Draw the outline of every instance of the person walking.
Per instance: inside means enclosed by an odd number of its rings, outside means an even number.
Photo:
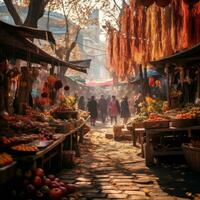
[[[90,100],[88,102],[87,106],[89,113],[90,111],[91,121],[91,125],[94,126],[95,126],[96,121],[98,113],[97,108],[97,101],[96,101],[94,96],[92,96]]]
[[[82,110],[85,110],[85,101],[84,96],[81,96],[79,99],[78,104],[78,108]]]
[[[113,124],[113,120],[115,120],[115,124],[117,124],[117,116],[120,112],[120,107],[119,102],[114,95],[113,95],[108,107],[110,118],[111,116],[111,124]]]
[[[128,101],[128,97],[126,96],[124,97],[123,98],[121,102],[121,107],[120,105],[121,109],[121,118],[123,118],[123,124],[125,125],[127,122],[130,116],[130,111]]]
[[[105,123],[107,114],[107,102],[104,96],[105,95],[101,95],[101,97],[98,102],[98,109],[99,109],[102,122],[103,123]]]

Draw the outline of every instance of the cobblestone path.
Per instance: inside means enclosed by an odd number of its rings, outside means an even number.
[[[108,133],[112,134],[112,128],[106,128],[99,124],[96,129],[93,130],[85,136],[84,144],[81,147],[81,157],[76,160],[76,166],[72,169],[65,169],[59,174],[61,179],[69,183],[75,184],[78,188],[77,199],[82,200],[87,200],[91,199],[95,200],[114,199],[121,199],[144,200],[148,199],[157,200],[182,200],[191,199],[200,200],[200,179],[199,175],[195,174],[184,165],[169,165],[171,166],[164,165],[155,167],[155,169],[150,169],[145,166],[144,159],[139,156],[140,150],[139,148],[134,148],[130,142],[117,142],[112,139],[106,139],[104,134]]]

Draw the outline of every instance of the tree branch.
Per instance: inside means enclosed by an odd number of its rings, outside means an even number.
[[[15,24],[20,25],[22,25],[22,21],[18,13],[17,12],[17,11],[13,4],[12,0],[4,0],[4,2],[7,8],[15,23]]]

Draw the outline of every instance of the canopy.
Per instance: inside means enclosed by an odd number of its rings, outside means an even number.
[[[150,77],[161,77],[162,75],[158,72],[155,70],[149,70],[147,71],[147,75],[148,79]],[[128,81],[131,83],[136,83],[140,81],[140,77],[139,72],[136,77],[133,79],[132,78]],[[144,72],[143,75],[144,77]]]
[[[86,69],[89,68],[91,60],[82,61],[65,62],[48,54],[34,44],[28,39],[26,38],[31,38],[48,39],[52,42],[55,43],[55,41],[52,34],[49,32],[42,31],[25,27],[17,26],[10,25],[0,21],[0,55],[9,58],[17,58],[40,64],[42,62],[43,62],[57,66],[62,66],[72,68],[72,69],[86,73]]]
[[[178,64],[186,66],[192,64],[200,64],[200,44],[198,44],[193,47],[182,51],[156,61],[152,61],[149,63],[156,67],[163,67],[167,64]]]
[[[86,82],[86,86],[95,87],[111,86],[113,86],[113,80],[104,80],[100,81],[90,81]]]

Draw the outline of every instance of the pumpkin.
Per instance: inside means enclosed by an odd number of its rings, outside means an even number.
[[[148,7],[154,3],[154,0],[138,0],[136,1],[137,5],[140,5]]]
[[[165,7],[169,5],[171,1],[172,0],[156,0],[156,4],[160,7]]]

